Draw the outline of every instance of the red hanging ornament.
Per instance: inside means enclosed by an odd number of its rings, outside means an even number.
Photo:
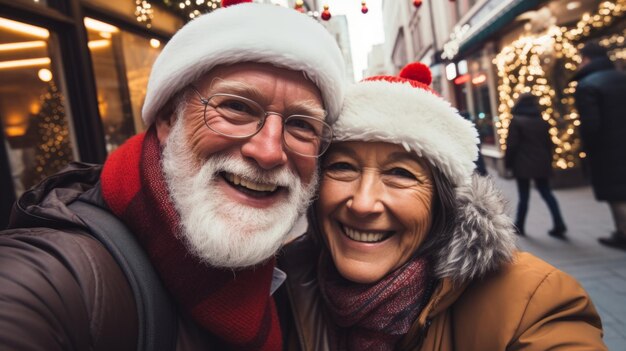
[[[366,3],[366,1],[365,0],[361,3],[362,5],[361,12],[364,14],[368,13],[368,9]]]
[[[331,18],[331,14],[329,10],[329,6],[328,5],[324,5],[323,7],[324,9],[321,14],[322,21],[323,20],[327,21]]]
[[[253,1],[251,0],[222,0],[221,3],[221,7],[226,7],[239,4],[242,3],[249,3]]]
[[[295,10],[300,11],[298,12],[304,13],[305,11],[302,0],[297,0],[295,4]]]
[[[421,0],[413,0],[413,5],[417,8],[421,7],[423,1]]]

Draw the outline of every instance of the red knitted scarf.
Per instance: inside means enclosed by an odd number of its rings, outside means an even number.
[[[358,284],[347,280],[340,275],[328,255],[321,258],[318,273],[319,284],[324,300],[336,327],[330,329],[330,339],[333,350],[394,350],[396,344],[408,331],[411,325],[417,318],[430,294],[430,288],[432,280],[427,260],[423,258],[417,258],[409,261],[402,267],[391,273],[378,282],[371,284]]]
[[[170,199],[161,164],[161,148],[153,127],[147,133],[134,136],[109,157],[103,168],[101,181],[104,198],[110,208],[135,234],[146,251],[165,285],[178,303],[206,330],[232,350],[280,350],[282,346],[281,334],[275,304],[269,293],[275,261],[271,260],[261,265],[236,271],[212,267],[202,263],[187,250],[179,228],[179,216]]]

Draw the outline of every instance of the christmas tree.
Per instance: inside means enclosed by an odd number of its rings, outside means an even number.
[[[47,92],[40,97],[41,103],[41,109],[31,122],[31,126],[36,129],[38,143],[35,152],[35,167],[36,181],[39,181],[48,176],[57,172],[67,165],[72,159],[72,148],[69,136],[69,128],[66,119],[63,97],[52,80],[48,83]]]

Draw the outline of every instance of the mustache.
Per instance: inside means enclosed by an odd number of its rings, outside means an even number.
[[[213,178],[217,177],[218,174],[224,172],[233,174],[257,183],[272,184],[283,187],[292,187],[298,185],[300,181],[299,177],[291,170],[285,166],[278,169],[266,170],[260,168],[238,157],[223,154],[221,155],[214,155],[209,159],[205,161],[202,170],[207,170],[211,169]]]

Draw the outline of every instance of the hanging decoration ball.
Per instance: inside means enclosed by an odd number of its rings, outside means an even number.
[[[417,8],[421,7],[422,3],[422,0],[413,0],[413,5]]]
[[[304,13],[305,11],[303,4],[304,6],[304,4],[302,0],[299,0],[295,2],[295,10],[300,11],[298,12]]]
[[[366,4],[366,1],[362,1],[362,5],[361,12],[364,14],[368,13],[368,8]]]
[[[321,14],[321,18],[326,21],[327,21],[331,18],[331,14],[329,10],[329,6],[328,5],[324,5],[323,7],[324,9]]]
[[[221,7],[226,7],[242,3],[248,3],[253,1],[251,0],[222,0],[221,3]]]

